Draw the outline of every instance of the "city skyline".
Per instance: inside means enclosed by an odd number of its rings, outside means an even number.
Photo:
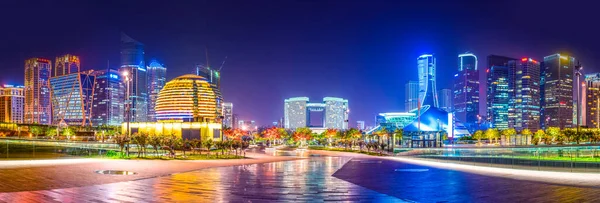
[[[487,64],[485,56],[495,54],[519,58],[527,56],[537,60],[554,53],[572,55],[581,61],[587,73],[597,72],[595,52],[588,51],[589,43],[597,30],[584,33],[586,37],[572,38],[570,32],[559,31],[540,37],[535,30],[550,25],[541,17],[517,14],[522,10],[535,6],[552,6],[533,2],[514,4],[514,18],[522,18],[524,23],[509,25],[506,13],[494,12],[472,24],[476,27],[468,33],[452,28],[466,25],[460,22],[478,15],[479,11],[469,14],[463,12],[446,20],[419,18],[419,9],[400,13],[383,7],[415,7],[422,4],[412,2],[390,3],[397,6],[384,6],[380,3],[367,6],[370,10],[355,17],[366,19],[364,25],[361,21],[356,24],[373,28],[367,33],[358,31],[359,26],[335,25],[318,33],[293,34],[298,30],[278,31],[290,27],[282,22],[292,22],[303,28],[328,28],[328,22],[342,22],[363,7],[351,3],[339,11],[327,13],[334,5],[325,4],[320,8],[314,8],[315,15],[306,21],[293,16],[300,11],[294,7],[313,8],[316,3],[284,2],[275,3],[281,11],[274,8],[268,9],[265,15],[237,9],[231,17],[208,18],[225,9],[223,3],[209,2],[207,6],[214,6],[215,10],[208,13],[193,15],[191,19],[202,19],[197,30],[189,30],[191,34],[179,35],[163,32],[151,32],[156,29],[180,31],[188,28],[157,22],[158,16],[145,20],[138,16],[119,11],[139,5],[128,2],[117,5],[107,3],[91,9],[84,3],[70,5],[78,14],[95,13],[97,17],[72,19],[82,26],[81,32],[69,33],[61,30],[47,35],[33,34],[23,34],[32,29],[19,24],[37,19],[37,14],[27,17],[21,22],[12,22],[7,25],[15,32],[4,33],[2,38],[6,45],[5,56],[0,57],[3,70],[19,70],[24,60],[33,57],[53,59],[66,53],[80,56],[82,70],[99,69],[109,62],[111,69],[119,66],[119,32],[125,32],[145,45],[146,57],[152,56],[170,67],[167,81],[181,75],[193,72],[196,64],[208,64],[206,54],[212,67],[217,67],[227,57],[223,70],[222,92],[225,100],[236,104],[236,112],[242,119],[254,119],[260,124],[268,124],[281,117],[283,107],[280,100],[297,95],[304,95],[315,98],[328,94],[354,101],[350,121],[364,120],[371,126],[378,112],[403,111],[404,101],[403,86],[410,80],[417,80],[413,59],[424,53],[434,53],[437,59],[438,89],[451,88],[451,79],[445,76],[456,74],[456,54],[468,51],[480,57],[479,64]],[[441,2],[431,8],[439,18],[458,11],[484,7],[483,3],[472,3],[465,7]],[[1,84],[23,85],[21,71],[8,71],[0,79]],[[242,16],[263,22],[248,28],[235,28],[238,23],[232,21]],[[190,13],[190,8],[174,5],[166,5],[168,12]],[[275,32],[263,36],[253,32],[240,36],[233,33],[262,27],[261,33]],[[359,79],[368,81],[368,85],[351,88],[341,84],[350,84]],[[581,26],[586,24],[569,17],[558,21]],[[507,10],[508,5],[495,3],[492,11]],[[397,21],[404,18],[414,18],[419,19],[417,24]],[[139,6],[147,9],[156,6],[157,2],[150,2]],[[420,23],[432,23],[430,28],[416,29]],[[485,102],[480,102],[480,114],[485,115]],[[2,13],[3,17],[13,15],[19,9]],[[503,28],[496,34],[484,28]],[[269,20],[268,14],[279,16],[281,20]],[[183,20],[181,25],[197,25],[189,20]],[[524,32],[506,34],[507,30],[524,30]],[[60,14],[50,19],[64,19],[66,14]],[[480,90],[485,87],[480,70]],[[249,53],[259,45],[265,49]],[[287,51],[279,46],[292,47],[292,51]],[[116,16],[105,18],[110,13],[120,13]],[[385,19],[375,13],[389,14]],[[61,9],[61,3],[49,6]],[[179,22],[179,17],[167,17]],[[332,69],[314,75],[325,68]],[[343,76],[331,78],[334,73]],[[308,25],[316,20],[318,25]],[[252,5],[244,5],[248,8],[256,8]],[[272,98],[264,102],[260,98]],[[357,31],[355,35],[345,34]],[[372,25],[367,22],[380,22]],[[34,11],[42,7],[33,7]],[[353,46],[361,51],[354,51]],[[222,30],[235,31],[229,33]]]

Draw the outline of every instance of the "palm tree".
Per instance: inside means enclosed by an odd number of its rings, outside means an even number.
[[[484,135],[483,131],[479,130],[478,130],[473,134],[473,138],[478,140],[478,145],[481,145],[481,140],[483,137],[483,133]]]
[[[527,129],[525,129],[521,131],[521,135],[525,137],[527,141],[528,140],[531,139],[532,133],[529,129],[525,128]],[[525,143],[527,143],[526,141]]]
[[[505,129],[501,131],[501,134],[504,136],[506,141],[507,141],[507,145],[510,145],[511,141],[511,137],[516,134],[516,130],[513,128],[508,128],[510,129]]]

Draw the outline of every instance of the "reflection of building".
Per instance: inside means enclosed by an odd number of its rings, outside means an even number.
[[[122,33],[121,38],[121,63],[119,71],[121,73],[128,72],[129,84],[128,101],[130,104],[131,122],[142,122],[148,120],[148,93],[147,72],[144,60],[144,45],[141,43]],[[124,83],[126,78],[122,77]]]
[[[160,91],[164,86],[166,82],[166,68],[155,60],[152,60],[147,68],[148,84],[148,121],[156,121],[155,114],[155,105]]]
[[[218,88],[208,82],[206,78],[192,74],[188,74],[176,78],[166,83],[165,87],[160,91],[156,105],[156,117],[158,121],[201,122],[215,122],[222,114],[222,97]]]
[[[480,121],[478,117],[479,111],[479,85],[478,62],[477,57],[473,54],[467,53],[458,55],[458,73],[454,80],[454,97],[453,102],[456,119],[462,122],[468,127],[470,131],[473,131],[477,128]]]
[[[138,123],[134,122],[129,124],[130,131],[132,134],[137,133],[141,133],[153,135],[161,135],[165,136],[172,135],[188,140],[195,139],[203,140],[204,141],[209,139],[214,140],[221,140],[221,132],[220,134],[221,127],[221,123],[191,122],[144,122]],[[125,134],[127,129],[127,124],[123,123],[121,126],[121,133]]]
[[[600,128],[600,73],[595,73],[591,74],[585,74],[586,90],[586,100],[585,100],[587,104],[585,110],[585,114],[584,118],[586,119],[586,125],[590,128]]]
[[[447,112],[451,112],[452,110],[453,105],[452,104],[453,97],[452,90],[450,89],[441,89],[439,93],[439,99],[440,109],[445,111]]]
[[[540,128],[540,102],[541,98],[540,93],[540,63],[530,58],[523,58],[520,60],[509,61],[508,65],[509,71],[509,112],[508,116],[509,120],[509,128],[515,128],[518,132],[524,129],[528,129],[534,132]]]
[[[29,124],[41,124],[50,125],[52,121],[51,110],[50,91],[48,83],[51,73],[51,61],[46,59],[38,58],[32,58],[25,61],[25,87],[24,92],[25,96],[24,119],[24,123]]]
[[[114,126],[119,125],[124,121],[124,113],[125,85],[122,81],[119,74],[116,70],[107,69],[93,72],[96,77],[93,100],[92,113],[92,122],[93,126],[108,125]]]
[[[229,102],[224,102],[223,105],[223,117],[224,117],[223,121],[223,125],[226,127],[233,128],[233,113],[232,108],[233,110],[233,104]]]
[[[0,87],[0,122],[9,123],[23,123],[23,117],[24,111],[23,113],[24,103],[24,86],[19,86],[5,85],[2,87]]]
[[[542,116],[543,127],[552,127],[569,128],[573,126],[573,79],[575,62],[575,58],[566,55],[556,54],[544,57],[544,60],[542,70],[543,71],[542,78],[542,108],[543,118]]]
[[[414,109],[418,108],[419,90],[419,82],[417,81],[409,81],[405,86],[405,111],[410,111]]]
[[[76,73],[80,72],[80,60],[78,56],[70,55],[71,54],[67,54],[59,57],[56,57],[54,73],[53,73],[52,77],[55,77],[64,75],[69,74]]]
[[[434,56],[429,54],[425,54],[418,57],[417,62],[418,67],[419,87],[419,98],[418,102],[420,102],[421,106],[428,105],[436,107],[439,107],[438,103],[438,99],[436,85],[436,60]],[[413,109],[407,110],[409,111]]]
[[[58,125],[64,122],[68,125],[73,125],[84,126],[92,124],[91,115],[95,78],[96,77],[88,73],[80,72],[82,73],[74,73],[50,78],[50,86],[52,102],[52,106],[53,124]]]
[[[357,121],[357,129],[360,130],[365,130],[365,121]]]
[[[487,78],[487,116],[493,127],[501,130],[508,128],[508,124],[509,94],[509,75],[508,62],[516,59],[500,56],[490,55],[488,58],[488,69],[486,70]]]
[[[348,118],[349,114],[348,105],[348,100],[332,97],[325,97],[322,103],[309,103],[309,98],[305,97],[297,97],[293,98],[285,99],[284,116],[285,128],[293,129],[301,127],[317,127],[337,129],[348,129]],[[313,126],[309,124],[311,113],[315,114],[319,113],[323,113],[323,126]]]

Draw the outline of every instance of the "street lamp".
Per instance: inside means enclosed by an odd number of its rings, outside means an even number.
[[[130,134],[130,109],[130,89],[129,80],[130,82],[129,76],[129,72],[127,71],[125,71],[121,74],[125,77],[126,87],[126,98],[125,103],[126,123],[126,140],[129,140]],[[127,142],[127,149],[126,151],[128,157],[129,155],[129,142]]]

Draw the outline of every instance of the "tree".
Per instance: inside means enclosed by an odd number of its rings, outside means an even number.
[[[529,129],[525,128],[527,129],[522,130],[521,133],[522,136],[526,137],[526,141],[527,140],[531,139],[532,133]]]
[[[568,142],[572,141],[576,141],[577,144],[579,144],[579,139],[580,141],[579,133],[575,130],[577,129],[570,128],[566,128],[568,129],[564,129],[561,134],[563,134],[566,141]]]
[[[385,127],[382,127],[381,129],[375,132],[375,135],[379,136],[378,137],[378,142],[381,142],[381,139],[389,134],[389,133]]]
[[[243,130],[238,128],[239,129],[230,130],[226,130],[224,133],[228,140],[241,140],[241,138],[245,135],[247,135],[247,132]]]
[[[120,136],[117,136],[114,140],[116,144],[120,147],[120,152],[123,153],[123,150],[125,146],[129,141],[129,139],[124,135]]]
[[[212,139],[210,139],[206,140],[203,144],[205,145],[203,146],[207,148],[207,154],[210,155],[210,150],[211,148],[214,144]]]
[[[71,127],[67,127],[63,129],[62,134],[66,136],[69,141],[72,135],[73,136],[75,134],[74,131]]]
[[[144,133],[135,133],[132,135],[132,139],[133,143],[137,145],[138,149],[138,158],[140,157],[144,157],[147,144],[148,144],[148,135]]]
[[[473,137],[474,139],[478,140],[478,145],[481,145],[481,139],[484,138],[484,134],[483,131],[479,130],[478,130],[474,132]]]
[[[490,128],[486,130],[485,133],[484,132],[486,138],[488,138],[490,143],[492,143],[492,139],[497,139],[497,138],[499,135],[499,133],[497,129],[493,128]]]
[[[33,134],[37,139],[37,135],[38,136],[43,133],[43,128],[40,126],[30,126],[30,130],[31,134]]]
[[[516,134],[516,130],[513,128],[508,128],[510,129],[505,129],[501,131],[501,133],[505,138],[506,142],[507,140],[507,145],[510,145],[511,143],[511,137],[512,137]]]
[[[545,133],[548,137],[545,138],[545,143],[549,145],[549,143],[550,145],[552,140],[557,140],[560,144],[562,141],[562,139],[560,135],[560,128],[556,127],[551,127],[547,128]]]
[[[160,148],[162,139],[160,136],[155,135],[148,137],[148,144],[152,146],[152,147],[155,151],[156,155],[158,155],[158,149]]]
[[[299,142],[301,147],[306,141],[307,140],[311,139],[312,134],[312,130],[306,127],[300,127],[302,128],[297,128],[295,132],[293,133],[293,137],[294,141]]]
[[[326,138],[327,138],[329,145],[331,145],[332,140],[334,137],[338,137],[339,131],[336,129],[330,129],[332,128],[328,129],[324,132]]]
[[[48,129],[47,127],[47,131],[46,129],[45,135],[51,139],[54,139],[58,134],[58,132],[56,128],[49,127]]]
[[[281,135],[280,130],[276,127],[270,127],[272,128],[268,128],[263,131],[262,132],[263,137],[269,141],[269,144],[275,140],[281,139]]]
[[[393,134],[394,138],[396,138],[400,140],[400,145],[402,145],[403,135],[403,129],[397,128],[398,129],[394,130]]]
[[[534,140],[533,138],[532,141],[534,145],[538,145],[546,136],[544,131],[540,129],[538,130],[537,130],[534,136]]]

